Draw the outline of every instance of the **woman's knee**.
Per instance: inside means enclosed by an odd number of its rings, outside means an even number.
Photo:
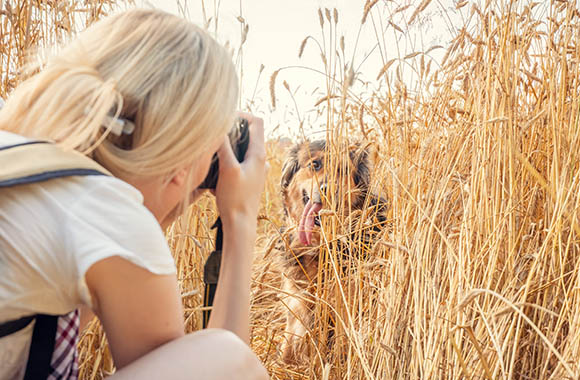
[[[206,329],[190,335],[192,339],[201,338],[206,341],[206,346],[218,355],[221,363],[224,367],[220,371],[224,370],[229,373],[228,378],[260,379],[268,379],[269,377],[265,369],[255,354],[246,343],[241,340],[238,336],[230,331],[221,329]]]
[[[269,378],[267,372],[257,357],[251,350],[240,338],[230,331],[219,329],[209,329],[186,335],[166,344],[153,351],[117,372],[113,378],[117,380],[130,379],[156,379],[160,378],[224,380],[237,379],[262,380]]]

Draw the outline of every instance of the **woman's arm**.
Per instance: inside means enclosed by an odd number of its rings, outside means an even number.
[[[217,203],[223,226],[224,238],[219,279],[208,327],[227,329],[235,333],[248,344],[249,341],[250,281],[254,246],[256,237],[257,216],[260,199],[265,179],[265,155],[263,120],[248,114],[241,114],[250,124],[250,143],[244,161],[240,164],[235,157],[227,140],[219,151],[220,169],[216,193]]]
[[[224,237],[219,279],[213,304],[213,308],[207,328],[221,328],[229,330],[238,335],[244,342],[249,343],[250,334],[249,329],[250,294],[250,282],[253,251],[255,240],[255,228],[246,220],[240,217],[239,222],[233,224],[228,228],[224,225]]]
[[[183,311],[175,275],[156,275],[118,256],[113,256],[100,261],[90,267],[85,276],[86,282],[92,296],[93,310],[100,320],[106,332],[116,367],[121,368],[168,342],[184,335]]]
[[[115,364],[118,370],[113,379],[191,379],[222,380],[240,378],[251,380],[263,380],[268,378],[267,372],[250,349],[239,337],[228,331],[215,329],[184,335],[181,303],[177,288],[176,276],[155,275],[119,257],[113,257],[97,262],[87,271],[86,280],[93,297],[94,308],[105,329]]]

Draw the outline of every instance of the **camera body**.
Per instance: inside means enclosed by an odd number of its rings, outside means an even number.
[[[239,117],[236,121],[234,126],[228,135],[234,154],[239,162],[243,161],[249,145],[249,125],[247,120]],[[215,154],[212,159],[212,163],[210,167],[207,175],[204,181],[199,185],[198,189],[215,189],[217,185],[219,170],[219,163],[217,154]]]

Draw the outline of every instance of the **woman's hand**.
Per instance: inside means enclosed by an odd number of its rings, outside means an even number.
[[[219,161],[219,173],[217,186],[215,192],[218,208],[226,231],[231,224],[242,223],[255,227],[260,199],[264,186],[266,172],[265,167],[265,160],[266,156],[264,142],[264,128],[262,119],[246,113],[239,113],[239,117],[245,118],[249,123],[250,142],[243,162],[239,164],[233,152],[228,139],[224,137],[224,142],[218,151]]]

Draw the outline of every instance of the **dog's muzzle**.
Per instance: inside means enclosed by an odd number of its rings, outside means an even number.
[[[307,191],[303,188],[302,194],[302,198],[306,214],[308,209],[312,209],[313,208],[317,210],[321,210],[323,203],[322,196],[325,192],[327,188],[327,184],[325,183],[320,186],[320,188],[314,190],[311,195],[312,199],[309,195]],[[318,227],[322,226],[321,225],[320,218],[317,212],[309,217],[313,217],[313,224]]]

